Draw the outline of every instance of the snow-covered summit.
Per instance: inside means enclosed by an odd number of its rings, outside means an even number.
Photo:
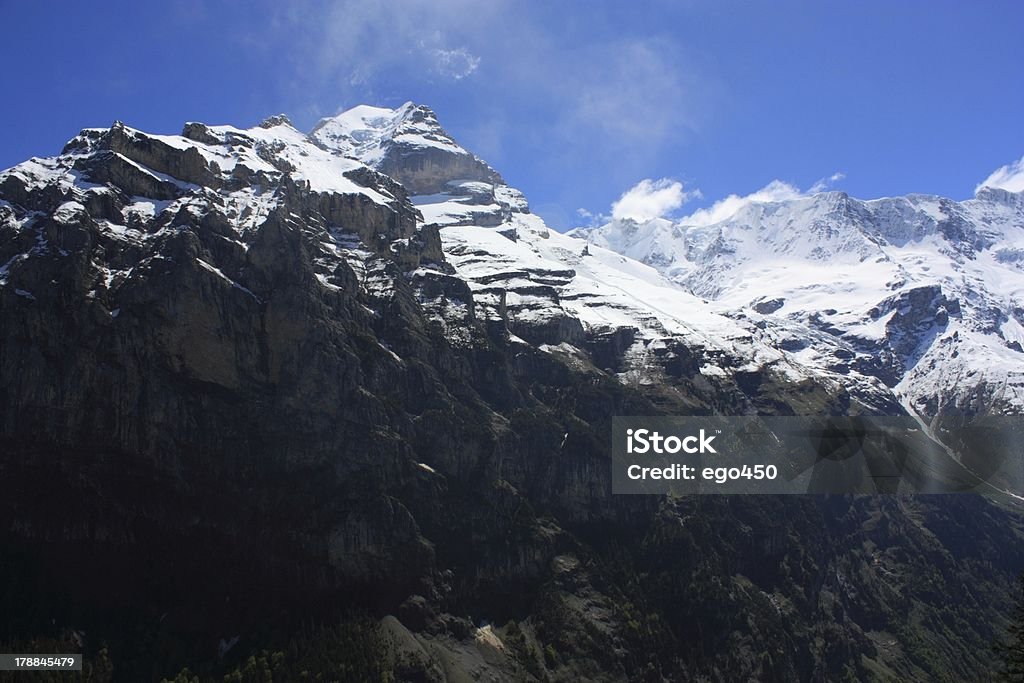
[[[446,191],[445,183],[452,178],[502,184],[501,176],[481,160],[458,144],[440,125],[434,112],[428,107],[407,102],[396,110],[362,105],[319,121],[310,134],[311,139],[324,148],[355,159],[393,177],[409,189],[412,194],[427,194]]]
[[[434,113],[427,107],[408,102],[395,109],[358,105],[335,116],[322,118],[311,131],[310,136],[327,148],[370,164],[380,161],[388,147],[394,145],[434,147],[458,153],[466,153],[441,128]]]

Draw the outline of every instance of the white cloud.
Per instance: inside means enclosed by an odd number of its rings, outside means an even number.
[[[700,226],[713,224],[728,219],[745,207],[753,203],[776,202],[794,199],[823,192],[844,179],[845,173],[836,172],[831,175],[818,180],[805,192],[794,185],[777,179],[751,194],[742,196],[733,194],[716,202],[710,207],[699,209],[679,221],[684,224]]]
[[[845,174],[841,172],[836,172],[830,176],[820,179],[814,183],[808,191],[809,194],[814,194],[826,191],[836,183],[845,179]]]
[[[643,221],[665,216],[677,210],[692,196],[685,191],[681,182],[663,178],[658,180],[644,179],[623,194],[611,207],[612,217],[616,219],[632,219],[638,221]]]
[[[593,213],[583,208],[577,209],[577,215],[591,225],[605,224],[611,219],[633,219],[641,222],[659,217],[668,217],[691,199],[703,198],[702,192],[697,188],[685,189],[680,182],[664,178],[659,180],[644,179],[624,193],[612,204],[611,216],[600,213]],[[710,225],[728,219],[745,207],[755,203],[779,202],[804,197],[828,190],[834,184],[846,178],[842,172],[836,172],[815,182],[808,190],[802,191],[795,185],[776,179],[754,192],[747,195],[732,194],[715,202],[709,207],[699,209],[688,215],[675,219],[682,224],[692,226]]]
[[[583,207],[576,210],[576,220],[573,224],[577,227],[595,227],[607,224],[612,220],[611,216],[602,212],[592,212]]]
[[[734,215],[743,208],[755,202],[775,202],[798,198],[806,195],[796,187],[788,183],[778,180],[774,180],[756,192],[743,196],[733,194],[716,202],[710,207],[698,210],[683,219],[679,222],[689,225],[710,225],[727,219]]]
[[[1003,166],[991,173],[988,178],[978,185],[975,189],[975,194],[983,187],[987,187],[1006,190],[1012,192],[1020,192],[1024,191],[1024,157],[1012,163]]]

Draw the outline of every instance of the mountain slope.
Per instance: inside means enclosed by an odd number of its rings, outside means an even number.
[[[112,659],[114,680],[160,680],[188,667],[205,681],[221,678],[267,647],[284,669],[312,630],[376,621],[362,651],[397,678],[425,680],[690,680],[985,679],[1016,571],[1022,566],[1019,514],[978,498],[710,497],[682,500],[610,495],[610,421],[614,415],[893,412],[902,410],[884,381],[854,366],[871,358],[848,341],[798,321],[703,301],[645,264],[546,229],[519,193],[445,133],[427,108],[411,105],[395,110],[359,108],[304,135],[277,116],[252,129],[188,123],[180,136],[153,135],[122,125],[84,130],[57,157],[30,160],[0,174],[0,512],[1,645],[61,637],[79,641],[90,662]],[[325,658],[307,668],[341,680],[355,660]],[[808,340],[827,361],[793,347]]]

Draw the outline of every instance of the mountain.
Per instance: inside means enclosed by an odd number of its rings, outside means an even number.
[[[250,129],[187,123],[180,135],[153,135],[122,124],[84,130],[53,157],[32,159],[0,173],[0,535],[1,650],[72,642],[86,653],[87,680],[299,679],[303,671],[342,680],[864,680],[985,680],[1023,558],[1019,512],[977,496],[928,497],[614,496],[610,493],[611,417],[619,415],[725,414],[899,414],[907,396],[874,346],[777,308],[736,303],[681,281],[678,274],[617,252],[609,230],[578,238],[551,231],[495,170],[454,141],[427,106],[409,104],[393,110],[362,106],[320,122],[308,136],[277,115]],[[938,300],[898,290],[878,320],[916,332]],[[956,316],[953,290],[941,290],[949,326]]]
[[[821,389],[815,397],[789,398],[794,411],[801,400],[809,400],[802,412],[863,410],[881,414],[903,413],[895,397],[880,379],[861,369],[849,344],[819,330],[749,311],[733,311],[685,290],[650,266],[601,246],[551,230],[530,211],[523,193],[508,186],[494,170],[456,143],[440,126],[432,110],[410,103],[394,111],[361,107],[320,122],[310,136],[321,145],[387,173],[410,189],[412,202],[421,213],[425,225],[440,227],[445,257],[460,278],[469,283],[478,314],[506,325],[517,338],[552,353],[583,354],[600,368],[624,381],[659,386],[684,383],[691,409],[701,411],[756,412],[761,402],[776,400],[757,391],[762,383],[774,390],[808,381]],[[806,359],[790,352],[796,343],[822,348],[822,358]]]
[[[925,194],[863,201],[835,191],[777,201],[747,201],[726,217],[636,222],[628,219],[573,233],[649,265],[691,294],[711,299],[733,315],[756,314],[823,332],[855,355],[859,369],[882,380],[910,411],[930,419],[943,414],[1019,414],[1024,401],[1024,265],[1024,194],[983,187],[974,198],[960,202]],[[798,353],[800,359],[826,356],[828,352],[814,344]]]

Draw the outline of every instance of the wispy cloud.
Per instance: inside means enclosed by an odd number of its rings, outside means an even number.
[[[435,73],[457,80],[470,76],[480,65],[480,57],[474,55],[465,48],[454,49],[434,48],[427,53],[433,56]]]
[[[845,174],[841,172],[837,172],[829,176],[818,180],[809,188],[808,193],[813,194],[826,191],[832,187],[837,183],[845,179]]]
[[[709,207],[700,209],[681,219],[682,223],[689,225],[708,225],[728,219],[744,208],[754,203],[777,202],[790,200],[815,194],[826,191],[846,177],[843,172],[836,172],[828,176],[820,179],[804,192],[794,185],[777,179],[758,190],[747,195],[732,194],[723,199],[717,201]]]
[[[616,149],[645,155],[670,141],[675,141],[692,132],[697,127],[698,113],[702,101],[677,52],[661,41],[649,39],[623,39],[611,45],[603,45],[580,56],[579,62],[572,64],[568,82],[562,81],[565,115],[563,123],[570,128],[567,133],[581,140],[590,140],[592,130],[603,133],[602,143]]]
[[[715,202],[712,206],[698,210],[688,216],[682,218],[680,222],[689,225],[709,225],[729,218],[745,207],[756,202],[775,202],[793,199],[806,195],[796,187],[788,183],[774,179],[771,183],[753,193],[742,196],[734,194]]]
[[[685,190],[681,182],[664,178],[658,180],[644,179],[623,194],[611,206],[612,217],[619,220],[628,219],[643,221],[667,216],[680,208],[692,195]]]
[[[1016,161],[1001,167],[993,172],[974,189],[976,194],[982,187],[987,187],[1006,190],[1012,192],[1020,192],[1024,191],[1024,156]]]
[[[473,74],[481,64],[481,57],[472,45],[476,29],[482,28],[500,2],[480,6],[467,0],[395,0],[386,4],[370,0],[342,0],[333,2],[307,0],[288,3],[276,10],[275,23],[278,38],[293,62],[296,87],[304,89],[309,97],[323,99],[326,92],[334,91],[337,106],[348,106],[358,99],[371,99],[383,90],[405,79],[420,81],[430,78],[457,81]]]

